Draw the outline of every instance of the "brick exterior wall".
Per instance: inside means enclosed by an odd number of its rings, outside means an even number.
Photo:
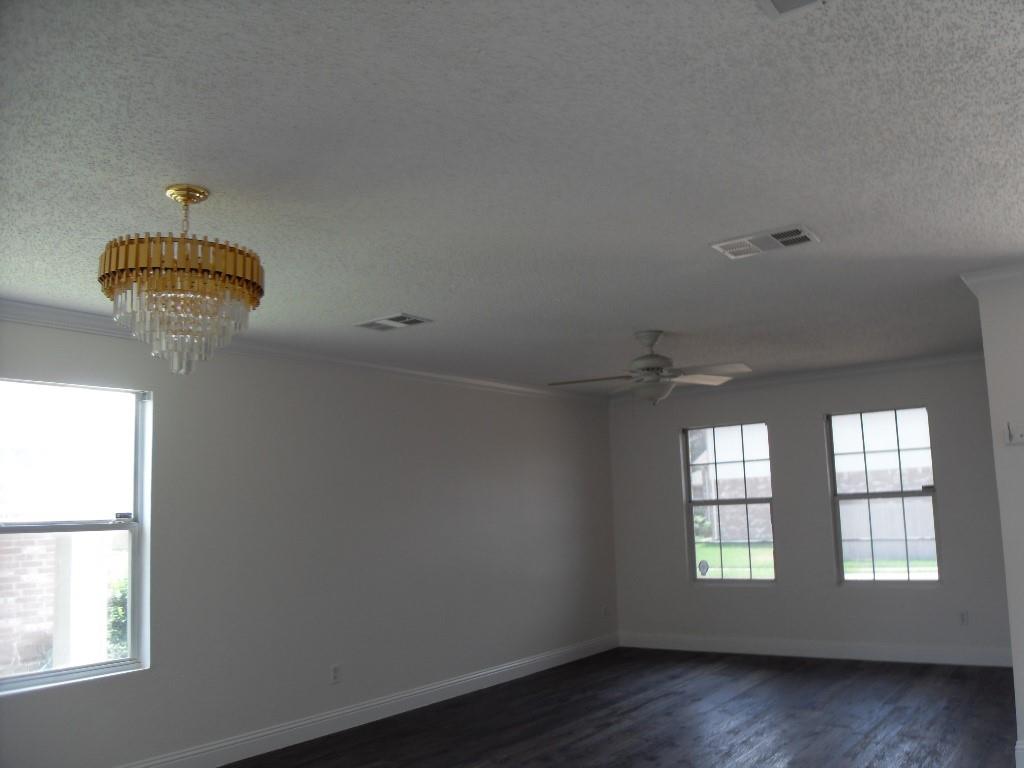
[[[0,537],[0,675],[10,675],[36,671],[49,667],[52,655],[54,630],[54,610],[56,586],[56,537],[51,534],[14,534]]]

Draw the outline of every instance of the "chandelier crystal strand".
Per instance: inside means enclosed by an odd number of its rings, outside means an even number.
[[[183,200],[182,232],[178,235],[126,236],[110,241],[101,257],[100,282],[106,295],[114,301],[114,319],[151,348],[152,355],[167,360],[173,372],[187,374],[193,370],[197,362],[206,360],[219,348],[228,345],[235,334],[247,328],[249,312],[257,307],[263,294],[263,269],[256,254],[238,245],[188,235],[188,203]],[[190,187],[185,191],[200,190],[202,197],[186,197],[193,202],[205,199],[205,189]],[[181,185],[168,189],[168,196]]]

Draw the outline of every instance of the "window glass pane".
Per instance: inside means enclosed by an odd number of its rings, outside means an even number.
[[[710,463],[715,461],[713,434],[713,429],[688,430],[689,461],[691,465]]]
[[[870,509],[875,571],[875,578],[881,580],[887,579],[906,580],[908,576],[906,543],[902,499],[870,499]]]
[[[730,426],[728,427],[718,427],[714,429],[715,439],[716,461],[720,463],[723,462],[742,461],[743,457],[741,426]]]
[[[720,579],[722,575],[721,568],[720,533],[718,517],[718,508],[714,506],[695,506],[693,508],[693,520],[695,548],[696,574],[698,578]]]
[[[844,578],[852,580],[874,579],[872,556],[868,500],[844,500],[839,502],[840,522],[840,531],[842,542]]]
[[[91,532],[5,534],[0,537],[0,677],[78,666],[129,657],[128,589],[130,570],[130,533],[124,530]]]
[[[897,417],[900,448],[925,448],[930,447],[930,438],[927,411],[924,407],[916,409],[908,409],[897,411]]]
[[[919,539],[907,542],[910,560],[909,575],[911,580],[937,580],[939,576],[937,564],[936,544],[934,539]]]
[[[719,507],[722,547],[722,563],[723,577],[727,579],[747,579],[751,577],[746,508],[744,504],[724,506]]]
[[[912,497],[904,499],[910,575],[911,580],[937,580],[939,576],[938,572],[933,509],[931,497]]]
[[[901,490],[901,481],[899,465],[899,454],[895,451],[866,454],[868,492],[888,492]]]
[[[935,534],[932,501],[931,497],[909,497],[904,500],[907,535],[908,539],[935,539]]]
[[[895,411],[881,411],[880,412],[866,413],[862,414],[865,450],[870,451],[897,450],[897,439]]]
[[[868,504],[867,500],[857,499],[859,500],[843,500],[839,502],[841,536],[843,540],[858,540],[869,541],[871,537],[871,530],[869,521]]]
[[[692,500],[698,500],[715,499],[717,496],[716,485],[716,470],[714,464],[691,466],[690,473],[690,489]]]
[[[863,452],[860,414],[851,414],[831,417],[833,445],[834,453],[838,454]]]
[[[746,497],[744,478],[744,467],[743,462],[717,463],[718,479],[718,491],[720,499],[738,499]]]
[[[844,539],[842,543],[843,555],[843,571],[845,580],[874,580],[874,573],[872,559],[872,553],[870,541]]]
[[[743,433],[743,440],[744,458],[748,461],[765,459],[769,459],[769,449],[767,425],[763,423],[743,425],[742,429]]]
[[[916,449],[900,451],[903,490],[921,490],[923,486],[934,484],[932,469],[930,449]]]
[[[774,567],[773,536],[770,505],[766,504],[748,505],[748,519],[750,543],[751,571],[752,578],[759,579],[774,579],[775,575]]]
[[[745,468],[746,476],[746,498],[766,498],[772,495],[770,464],[769,460],[746,462]]]
[[[119,513],[132,513],[134,506],[135,405],[137,397],[132,393],[0,380],[0,421],[4,438],[0,443],[0,522],[24,521],[112,519]]]
[[[838,493],[863,493],[867,491],[864,459],[862,454],[835,455],[836,485]]]

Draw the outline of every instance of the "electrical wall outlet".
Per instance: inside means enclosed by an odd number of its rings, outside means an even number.
[[[332,665],[330,668],[330,684],[335,685],[339,683],[341,678],[340,667],[339,665]]]
[[[959,613],[960,626],[967,626],[969,623],[969,612],[965,610]]]

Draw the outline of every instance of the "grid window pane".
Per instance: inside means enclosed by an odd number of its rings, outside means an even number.
[[[839,503],[840,513],[841,535],[844,540],[859,540],[870,541],[871,535],[868,500],[863,499],[844,500]]]
[[[21,522],[111,520],[119,513],[132,514],[134,509],[135,393],[0,380],[0,425],[6,439],[0,441],[0,522]]]
[[[844,578],[848,580],[874,580],[874,575],[872,549],[870,540],[848,540],[844,539],[842,543]]]
[[[716,476],[716,468],[714,464],[691,466],[690,473],[690,480],[691,498],[694,500],[708,500],[717,498]]]
[[[691,465],[713,463],[715,460],[714,439],[713,429],[688,430],[688,439],[689,461]]]
[[[904,501],[907,536],[909,540],[920,539],[935,539],[934,517],[931,497],[924,496],[922,497],[908,497]]]
[[[908,541],[909,565],[909,576],[911,580],[938,580],[936,541],[932,539],[921,539]]]
[[[693,532],[695,544],[695,553],[697,578],[722,579],[721,560],[721,548],[720,529],[718,517],[718,508],[714,506],[693,505]]]
[[[769,450],[767,425],[762,423],[743,425],[742,428],[744,457],[746,461],[764,460],[769,459]]]
[[[898,446],[895,414],[893,410],[861,414],[864,438],[864,450],[868,452],[875,451],[885,451],[896,450]]]
[[[899,454],[896,450],[865,454],[865,459],[867,474],[868,491],[874,493],[880,492],[901,491],[901,484]]]
[[[770,504],[755,504],[747,506],[750,545],[751,575],[753,579],[774,579],[775,575],[774,562],[774,548]]]
[[[871,530],[868,501],[862,499],[858,500],[844,500],[839,503],[840,519],[840,534],[842,539],[843,565],[844,576],[849,579],[870,579],[874,576],[871,543]]]
[[[128,607],[131,537],[128,530],[49,533],[17,533],[0,535],[0,678],[122,659],[129,657]]]
[[[728,505],[720,507],[719,514],[721,523],[722,561],[723,577],[727,579],[747,579],[751,578],[750,563],[749,542],[747,524],[747,514],[745,505]]]
[[[927,409],[917,408],[837,416],[831,417],[835,490],[837,497],[844,578],[851,580],[934,580],[938,578],[933,502],[931,495],[916,495],[934,484]],[[855,449],[862,438],[864,449]],[[862,493],[868,498],[849,498]]]
[[[718,477],[718,493],[720,499],[742,499],[747,497],[744,476],[744,466],[742,462],[717,463]]]
[[[938,576],[937,556],[932,498],[926,497],[910,497],[905,500],[905,512],[910,580],[936,580]]]
[[[746,498],[768,498],[772,496],[770,463],[767,459],[762,461],[748,461],[745,466],[746,482]]]
[[[743,446],[741,426],[731,426],[714,428],[714,433],[716,457],[718,463],[739,461],[743,461]]]
[[[900,447],[904,449],[917,448],[930,448],[930,435],[927,412],[925,408],[897,410],[898,432]]]
[[[921,490],[923,486],[932,485],[934,481],[931,460],[931,453],[929,448],[924,449],[906,450],[900,451],[900,459],[902,474],[902,482],[903,490]]]
[[[696,577],[700,579],[773,579],[775,574],[771,503],[747,504],[747,499],[771,499],[772,488],[767,426],[762,423],[687,430],[686,442],[689,469],[685,474],[687,485],[687,500],[692,518]],[[715,500],[730,503],[708,504]]]
[[[849,415],[833,416],[831,422],[832,428],[833,450],[837,454],[855,453],[859,454],[863,452],[863,447],[860,414],[850,414]]]
[[[867,491],[866,471],[863,454],[835,455],[835,476],[838,493],[863,493]]]

